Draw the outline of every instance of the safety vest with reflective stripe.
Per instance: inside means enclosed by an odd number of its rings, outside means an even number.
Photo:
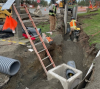
[[[53,10],[49,10],[49,15],[54,16],[56,15],[56,11],[57,11],[55,6],[53,6]]]
[[[76,22],[75,21],[77,20],[72,20],[70,23],[70,27],[72,28],[76,28]]]

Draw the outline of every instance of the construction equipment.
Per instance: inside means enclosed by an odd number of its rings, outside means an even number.
[[[74,31],[74,35],[75,35],[77,41],[78,41],[80,30],[80,28],[76,28]]]
[[[65,3],[64,4],[63,8],[65,9],[64,12],[64,18],[65,28],[63,32],[65,33],[63,34],[67,34],[68,33],[67,31],[68,27],[70,30],[69,23],[71,21],[71,17],[75,17],[73,18],[77,19],[77,8],[78,6],[76,0],[61,0]],[[71,15],[68,14],[69,12],[70,14]],[[61,10],[62,10],[62,9],[61,8]]]
[[[73,8],[75,4],[76,6],[76,0],[62,0],[61,2],[60,0],[59,7],[61,8],[65,8],[65,5],[67,2],[68,6],[68,11],[72,11]]]
[[[67,8],[69,12],[70,10],[72,14],[75,14],[77,4],[76,0],[62,0],[61,2],[60,0],[59,7],[65,9],[65,5],[67,4]],[[62,10],[62,9],[61,8],[61,10]],[[73,17],[74,17],[74,16],[73,15]]]
[[[25,30],[26,34],[27,35],[30,42],[35,52],[38,57],[41,64],[46,74],[47,74],[47,70],[48,72],[47,68],[51,66],[55,67],[55,64],[46,46],[40,34],[39,33],[35,24],[25,4],[24,6],[23,6],[30,20],[30,21],[35,29],[37,34],[36,38],[38,36],[40,40],[40,42],[35,44],[33,42],[31,39],[31,37],[30,37],[28,32],[20,16],[21,14],[19,16],[19,14],[15,6],[16,5],[13,5],[15,12],[24,30]],[[42,44],[40,43],[42,43],[44,49],[40,51],[39,52],[36,48],[36,45]],[[47,57],[43,58],[43,60],[40,56],[40,53],[43,52],[44,50],[47,54]],[[45,65],[43,61],[47,59],[51,60],[50,61],[50,64],[46,66]],[[20,6],[16,7],[18,8],[22,7]]]
[[[97,10],[97,5],[95,3],[93,6],[93,1],[91,2],[90,0],[89,4],[89,8],[88,6],[87,12],[97,11],[98,9]]]
[[[0,20],[4,21],[6,17],[7,16],[11,16],[12,10],[11,12],[11,8],[7,10],[5,9],[6,10],[1,10],[3,3],[1,3],[0,6]]]
[[[60,8],[64,8],[64,2],[62,1],[60,1],[59,6]]]
[[[42,33],[42,37],[44,42],[47,43],[49,43],[51,45],[53,43],[53,39],[49,36],[48,36],[44,33]]]

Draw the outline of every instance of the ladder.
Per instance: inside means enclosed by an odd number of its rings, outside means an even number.
[[[33,42],[31,39],[31,38],[22,20],[20,16],[22,14],[19,14],[16,8],[18,7],[15,7],[14,3],[13,6],[13,7],[16,14],[22,26],[25,31],[26,35],[27,35],[30,42],[35,52],[38,57],[41,64],[46,74],[47,74],[47,68],[51,66],[55,67],[55,64],[46,46],[39,32],[38,31],[36,26],[28,10],[26,5],[23,6],[32,24],[36,31],[37,35],[33,37],[37,37],[38,36],[40,40],[41,41],[35,44]],[[38,44],[42,44],[44,49],[38,52],[36,48],[36,44],[37,46]],[[47,55],[48,56],[42,59],[40,56],[40,53],[44,51],[46,51]],[[43,61],[47,59],[49,59],[51,63],[49,65],[45,66]],[[20,5],[19,7],[21,7]]]

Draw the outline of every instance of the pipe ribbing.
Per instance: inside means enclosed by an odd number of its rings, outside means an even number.
[[[68,65],[74,68],[76,68],[75,62],[73,61],[68,61],[67,64]]]
[[[10,75],[15,75],[17,73],[20,68],[20,62],[17,60],[5,57],[1,56],[0,57],[0,72],[3,73]]]
[[[67,69],[66,71],[66,75],[67,79],[68,79],[72,76],[76,74],[75,73],[72,69]],[[70,67],[76,68],[75,62],[74,61],[71,61],[67,62],[67,65],[72,66]],[[71,76],[70,75],[71,73]]]

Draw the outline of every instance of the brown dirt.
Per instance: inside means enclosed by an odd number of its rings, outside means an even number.
[[[88,67],[90,66],[92,62],[93,62],[93,63],[95,63],[95,67],[94,67],[92,75],[89,80],[89,84],[88,82],[85,89],[100,89],[100,85],[99,84],[100,80],[99,76],[100,78],[99,73],[99,71],[98,71],[100,67],[99,65],[100,61],[97,59],[100,59],[100,55],[98,58],[95,58],[96,53],[97,55],[98,49],[95,48],[96,44],[92,44],[90,48],[88,41],[89,37],[90,36],[87,36],[84,32],[81,32],[80,36],[81,34],[80,41],[82,46],[85,52],[86,58],[89,59],[84,61]],[[91,17],[90,16],[90,15],[85,15],[87,16],[83,16],[79,17],[79,20],[82,19]],[[94,60],[94,62],[92,60],[90,57],[91,54],[93,56],[94,55],[95,62]],[[97,13],[93,14],[91,14],[91,16],[93,16],[99,14]],[[81,25],[82,25],[82,23],[78,23]]]
[[[86,88],[84,89],[100,89],[100,83],[99,85],[100,81],[100,70],[99,72],[100,66],[100,56],[96,58],[94,62],[95,63],[95,67],[94,68],[93,73],[90,79],[90,83],[88,83]]]
[[[78,19],[83,18],[90,18],[90,16],[94,16],[98,14],[99,13],[93,13],[91,14],[82,16],[78,16]]]
[[[59,82],[53,82],[53,84],[49,83],[46,79],[46,76],[36,55],[34,52],[30,52],[26,51],[28,50],[26,46],[16,45],[5,45],[7,46],[2,46],[0,49],[0,55],[12,58],[17,59],[21,62],[21,67],[18,73],[14,76],[10,77],[10,81],[1,89],[25,89],[27,86],[30,89],[53,89],[57,88],[58,89],[62,89],[62,87],[58,80],[55,80]],[[56,65],[56,66],[63,63],[66,63],[71,60],[74,60],[76,64],[77,69],[83,71],[83,77],[84,77],[86,72],[95,56],[93,46],[90,47],[88,43],[88,38],[89,38],[82,30],[80,34],[79,42],[78,43],[74,43],[66,40],[68,38],[63,39],[62,34],[63,33],[59,33],[54,37],[54,41],[53,45],[47,45],[47,46],[52,57]],[[62,23],[59,27],[58,25],[58,31],[62,32],[64,26]],[[41,56],[43,59],[46,55],[46,53],[44,51],[42,54],[41,52]],[[41,45],[40,44],[37,48],[41,49]],[[59,25],[61,22],[57,24]],[[46,64],[48,63],[47,61]],[[54,79],[53,81],[55,81]]]
[[[51,87],[52,89],[55,89],[55,87],[53,88],[53,87],[50,83],[49,87],[48,84],[49,82],[46,81],[46,76],[41,66],[40,62],[39,62],[37,57],[35,53],[33,51],[32,53],[27,51],[29,49],[25,46],[17,45],[7,45],[5,41],[3,45],[3,41],[2,43],[2,46],[0,46],[0,55],[7,57],[13,58],[19,60],[21,63],[21,67],[18,73],[14,76],[10,77],[10,81],[1,89],[25,89],[25,87],[30,87],[28,88],[33,89],[32,87],[34,86],[34,89],[39,89],[38,88],[39,87],[38,84],[43,87],[40,88],[40,89],[44,89],[42,88],[46,86],[49,88],[48,89]],[[57,46],[54,44],[50,46],[49,47],[47,43],[47,46],[50,52],[52,57],[54,57],[53,51],[55,46],[56,48],[57,49],[57,53],[59,53],[59,46],[56,47]],[[46,55],[45,52],[43,52],[40,54],[43,59]],[[40,46],[42,45],[40,45],[36,48],[38,48],[38,51],[44,48]],[[58,82],[56,86],[57,87],[58,85],[58,89],[59,89],[60,85],[61,86]],[[58,61],[58,60],[59,59],[55,60]],[[48,63],[47,61],[46,64]],[[35,85],[33,85],[34,83]],[[59,45],[59,42],[58,43]]]

